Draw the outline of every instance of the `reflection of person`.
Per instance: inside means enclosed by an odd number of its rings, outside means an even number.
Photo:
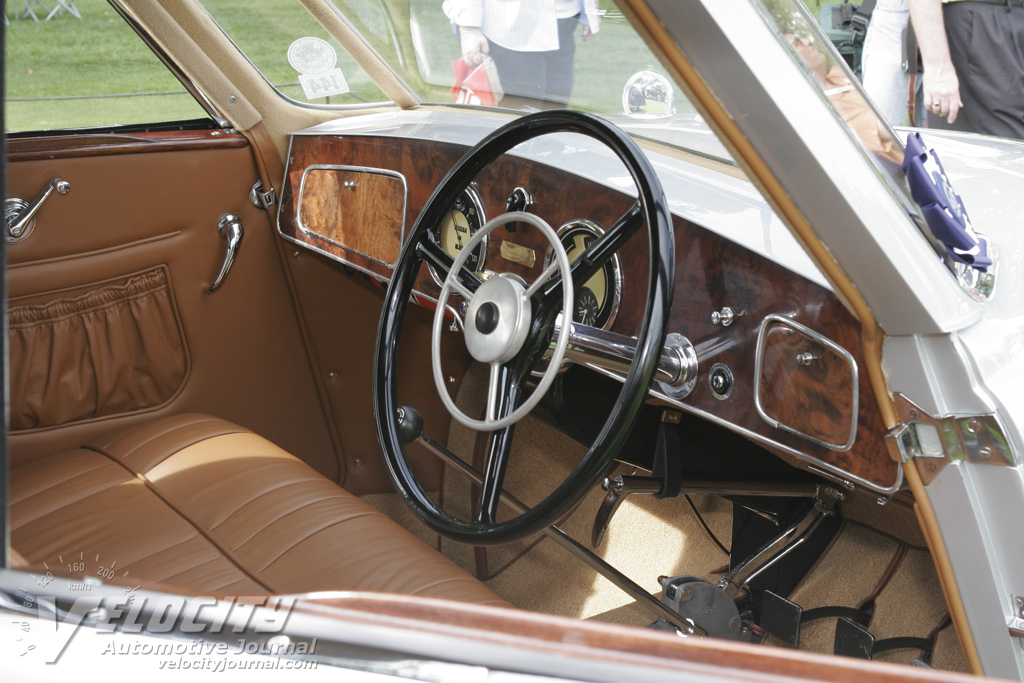
[[[903,155],[874,111],[838,65],[829,66],[828,57],[809,38],[798,38],[790,33],[786,33],[785,37],[805,64],[818,85],[846,124],[855,134],[867,150],[897,163],[902,163]]]
[[[485,54],[493,58],[506,99],[502,101],[506,106],[519,104],[508,96],[528,98],[533,106],[538,106],[541,100],[565,105],[568,101],[573,87],[573,67],[575,51],[574,33],[578,24],[583,24],[583,39],[588,40],[598,31],[599,19],[595,0],[444,0],[443,9],[451,22],[457,26],[464,59],[471,66],[480,63]]]
[[[894,126],[904,125],[907,119],[908,107],[909,74],[903,70],[903,33],[908,24],[909,16],[908,0],[878,0],[871,14],[864,42],[862,62],[863,86],[884,117]]]
[[[1024,139],[1024,4],[1019,0],[910,0],[910,11],[924,66],[924,105],[929,113],[929,126]]]

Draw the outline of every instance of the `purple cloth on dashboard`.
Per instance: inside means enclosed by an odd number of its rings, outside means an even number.
[[[960,196],[954,192],[935,150],[927,150],[919,134],[915,132],[908,135],[903,166],[914,201],[918,204],[933,235],[946,246],[948,252],[953,259],[972,266],[984,272],[993,264],[988,254],[986,238],[975,233]]]

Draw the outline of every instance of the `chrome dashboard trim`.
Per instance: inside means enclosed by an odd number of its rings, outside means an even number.
[[[877,494],[886,499],[896,494],[902,486],[904,479],[902,467],[897,467],[897,475],[893,484],[889,486],[880,485],[848,472],[840,468],[741,426],[734,424],[715,415],[671,397],[652,387],[648,393],[674,407],[730,430],[753,441],[776,450],[807,464],[823,475],[831,477],[847,488],[858,486]],[[599,368],[591,368],[610,378],[623,382],[624,375]]]
[[[872,482],[756,432],[723,419],[714,414],[670,397],[653,386],[649,391],[649,395],[690,414],[727,429],[754,442],[801,462],[821,475],[829,477],[848,488],[852,485],[859,486],[880,496],[879,502],[884,502],[897,493],[904,484],[903,466],[898,466],[895,480],[891,485],[886,486]],[[365,267],[334,255],[317,250],[306,243],[287,235],[281,229],[279,217],[284,203],[278,202],[278,233],[285,240],[325,256],[386,285],[388,278]],[[413,120],[426,118],[426,112],[402,112],[401,115],[387,114],[380,117],[385,129],[390,128],[386,122],[390,119],[400,119],[408,113]],[[291,147],[296,135],[314,135],[337,134],[342,131],[307,129],[293,134],[289,142],[289,162],[291,158]],[[423,292],[414,289],[410,298],[421,305],[428,303],[436,307],[437,299]],[[795,272],[832,291],[830,287],[816,271],[812,273],[796,267]],[[741,241],[738,242],[775,262],[779,262],[779,257],[766,251],[763,247],[752,246]],[[625,375],[598,368],[592,369],[621,383]],[[725,231],[705,227],[712,232],[724,235],[735,242],[736,238]],[[401,133],[416,138],[399,125],[397,131],[388,131],[383,134]],[[674,208],[673,214],[687,219],[687,213]],[[351,132],[368,132],[354,127]],[[453,318],[459,319],[458,314],[452,309]]]
[[[325,164],[312,164],[304,168],[296,197],[296,225],[300,231],[357,255],[361,256],[372,262],[381,264],[390,270],[394,269],[397,263],[397,259],[405,243],[408,206],[408,186],[405,176],[395,171],[384,169],[360,166]],[[399,235],[399,243],[395,261],[390,263],[361,252],[315,231],[303,224],[302,217],[302,203],[306,180],[309,173],[316,170],[349,171],[355,173],[370,173],[395,178],[401,182],[403,195],[401,227]],[[325,253],[318,250],[312,245],[305,244],[300,242],[320,253]]]
[[[648,391],[649,395],[679,409],[736,433],[754,442],[775,450],[806,464],[819,474],[833,479],[847,488],[859,486],[880,496],[879,502],[886,501],[900,490],[904,482],[903,467],[898,465],[896,479],[892,485],[884,486],[855,475],[796,449],[721,418],[716,415],[673,398],[652,386]],[[386,284],[388,279],[371,271],[332,255],[326,254],[331,259],[342,263],[359,272]],[[436,307],[438,299],[414,289],[411,299],[420,305],[429,303]],[[588,365],[593,370],[605,376],[620,382],[624,380],[624,374]],[[282,234],[283,239],[312,250],[310,245]],[[455,319],[459,318],[456,312],[450,309]],[[574,362],[567,353],[567,360]]]
[[[858,420],[859,396],[859,380],[857,364],[851,353],[841,346],[812,329],[793,320],[785,315],[771,314],[764,318],[760,327],[755,354],[754,389],[754,404],[759,416],[774,428],[785,430],[831,450],[843,452],[851,449],[856,439]],[[844,444],[833,444],[789,426],[768,415],[761,403],[760,396],[763,357],[767,330],[773,322],[788,326],[831,350],[849,363],[852,376],[852,410],[850,435]]]

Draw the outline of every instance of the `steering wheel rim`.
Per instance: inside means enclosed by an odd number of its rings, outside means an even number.
[[[620,451],[644,403],[663,346],[671,304],[674,269],[674,250],[671,215],[653,167],[631,138],[615,126],[596,116],[570,110],[550,110],[524,116],[491,133],[462,157],[440,183],[425,204],[400,255],[388,287],[380,321],[374,363],[374,406],[378,435],[391,478],[407,505],[428,527],[449,538],[476,546],[508,542],[537,532],[566,515],[601,478]],[[488,165],[521,142],[557,131],[580,133],[603,143],[625,164],[638,191],[639,210],[648,229],[649,261],[648,291],[634,359],[612,411],[584,458],[561,484],[541,502],[520,515],[501,522],[491,519],[463,522],[441,509],[425,492],[413,472],[398,431],[397,379],[395,375],[398,341],[431,225],[438,225],[461,191]],[[514,424],[500,432],[510,443]],[[498,491],[503,471],[498,474]]]

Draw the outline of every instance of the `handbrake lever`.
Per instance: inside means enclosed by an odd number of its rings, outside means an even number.
[[[657,494],[661,492],[662,482],[650,477],[624,476],[618,476],[614,478],[604,478],[601,484],[603,490],[607,493],[598,510],[594,523],[591,541],[592,547],[598,548],[601,544],[611,518],[625,498],[634,493]]]
[[[621,503],[630,495],[636,493],[653,494],[657,498],[674,497],[680,494],[682,467],[678,431],[672,421],[664,418],[659,424],[654,456],[652,477],[620,476],[611,479],[606,477],[602,482],[602,489],[608,492],[597,513],[592,531],[591,544],[595,549],[600,546],[612,517]]]

